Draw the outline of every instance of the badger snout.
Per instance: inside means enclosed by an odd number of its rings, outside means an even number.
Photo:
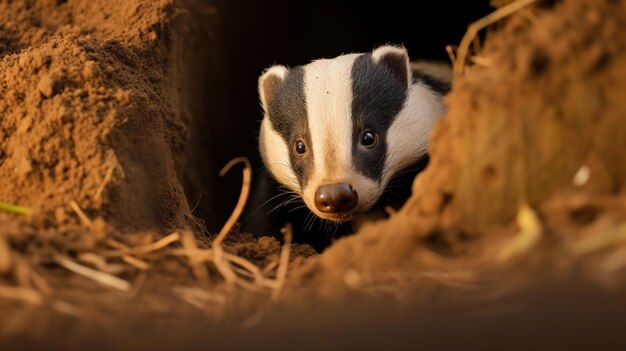
[[[317,188],[315,195],[315,205],[318,210],[323,213],[346,213],[354,209],[358,203],[358,195],[355,189],[350,184],[344,183],[336,183],[338,184],[323,185]]]

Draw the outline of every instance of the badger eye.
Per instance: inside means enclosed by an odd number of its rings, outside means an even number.
[[[301,155],[305,153],[306,153],[307,150],[304,141],[300,140],[298,140],[295,144],[295,152]]]
[[[361,139],[361,145],[365,146],[366,147],[370,147],[374,146],[377,142],[378,138],[378,136],[374,131],[370,130],[367,130],[362,134]]]

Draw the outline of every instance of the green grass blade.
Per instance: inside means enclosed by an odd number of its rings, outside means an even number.
[[[22,215],[27,215],[30,211],[30,209],[25,207],[15,205],[7,204],[9,203],[0,202],[0,211],[3,211],[15,214]]]

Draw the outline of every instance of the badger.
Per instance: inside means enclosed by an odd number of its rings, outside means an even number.
[[[258,91],[263,113],[259,134],[259,152],[264,165],[274,179],[304,202],[306,208],[318,218],[335,223],[353,222],[367,217],[393,181],[405,172],[423,169],[427,154],[431,129],[446,110],[443,97],[450,89],[451,69],[445,64],[425,62],[411,63],[406,47],[393,45],[383,45],[370,52],[346,54],[330,59],[318,59],[304,65],[289,68],[283,65],[275,65],[266,69],[258,79]],[[410,184],[404,191],[400,201],[404,201],[410,194]]]

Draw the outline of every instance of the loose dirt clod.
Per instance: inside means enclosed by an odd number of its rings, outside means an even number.
[[[49,75],[44,75],[39,82],[37,86],[38,89],[45,97],[50,98],[55,92],[55,84],[56,84],[52,77]]]

